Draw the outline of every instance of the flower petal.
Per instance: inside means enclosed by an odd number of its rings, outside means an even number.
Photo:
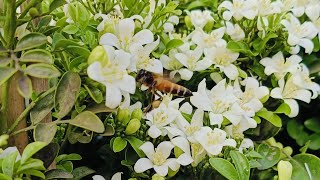
[[[238,70],[236,66],[232,64],[229,65],[224,67],[224,71],[223,69],[225,75],[230,79],[232,80],[236,79],[237,76],[238,78],[239,72],[238,74]]]
[[[154,146],[151,142],[147,141],[149,142],[146,142],[139,147],[139,149],[141,149],[146,155],[149,159],[152,159],[155,152],[154,150]]]
[[[171,151],[174,147],[174,145],[169,141],[164,141],[162,142],[158,145],[156,149],[156,153],[161,152],[163,156],[163,157],[167,159],[170,156],[171,152]]]
[[[287,116],[292,117],[296,117],[298,115],[299,111],[299,106],[296,100],[292,99],[285,99],[284,102],[289,106],[291,110],[289,115]]]
[[[122,97],[121,92],[119,88],[111,85],[107,85],[106,90],[106,100],[105,105],[108,107],[113,109],[120,105]]]
[[[193,72],[188,69],[184,68],[183,68],[178,71],[181,77],[181,79],[189,81],[187,80],[190,80],[193,75]]]
[[[218,125],[219,129],[220,128],[223,121],[223,116],[220,114],[215,114],[212,112],[209,113],[210,125]]]
[[[153,34],[150,30],[146,29],[144,29],[140,31],[136,34],[134,36],[132,40],[133,43],[137,43],[142,45],[152,43],[154,40]]]
[[[159,129],[154,125],[152,125],[149,129],[148,131],[148,135],[153,138],[155,138],[159,137],[162,133],[160,129]]]
[[[159,175],[164,177],[165,176],[168,174],[168,166],[164,165],[160,166],[153,165],[155,166],[153,167],[156,173],[159,174]]]
[[[187,139],[183,137],[176,137],[173,139],[171,139],[172,144],[173,144],[178,147],[184,152],[188,154],[190,154],[190,147],[189,143]]]
[[[134,168],[135,172],[137,173],[141,173],[147,170],[152,168],[153,166],[152,162],[148,159],[146,158],[142,158],[140,159],[135,163]]]
[[[192,163],[193,161],[193,160],[190,154],[186,153],[183,154],[182,154],[177,158],[177,162],[182,165],[185,166],[186,166]]]
[[[118,37],[113,34],[109,33],[105,33],[107,34],[102,35],[99,42],[100,45],[108,45],[113,46],[119,49],[120,47],[120,43]]]
[[[179,109],[179,111],[180,111],[187,114],[192,114],[192,111],[193,109],[189,102],[185,102]]]

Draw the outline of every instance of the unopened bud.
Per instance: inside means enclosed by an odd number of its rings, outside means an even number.
[[[178,169],[175,171],[173,171],[173,170],[169,168],[168,173],[168,177],[174,177],[179,171],[179,169]]]
[[[204,29],[206,32],[210,32],[213,28],[214,24],[214,20],[209,20],[204,27]]]
[[[132,120],[133,119],[136,119],[141,120],[143,115],[143,111],[140,109],[134,109],[131,115]]]
[[[281,162],[280,160],[277,166],[278,172],[278,174],[279,180],[289,180],[291,179],[292,171],[292,166],[290,162],[289,161],[285,161],[281,160]]]
[[[127,126],[125,130],[125,134],[128,135],[130,135],[138,131],[141,125],[140,120],[136,119],[131,119]]]
[[[3,146],[7,145],[8,143],[9,135],[5,134],[3,135],[1,135],[0,138],[0,147]]]
[[[165,180],[165,178],[157,174],[155,174],[152,176],[152,180]]]
[[[88,59],[88,63],[89,65],[93,63],[94,62],[98,61],[99,62],[103,65],[106,65],[108,62],[108,58],[107,54],[105,50],[102,46],[98,46],[94,48],[90,54]]]
[[[174,154],[177,159],[181,154],[185,153],[179,148],[180,147],[175,146],[174,149]]]
[[[37,9],[38,8],[33,7],[29,10],[29,14],[31,17],[35,17],[39,15],[39,13]]]
[[[130,110],[128,109],[119,109],[116,117],[119,123],[120,121],[122,125],[127,125],[130,120]]]
[[[190,16],[187,15],[187,17],[186,15],[184,20],[187,27],[189,29],[193,28],[193,26]]]

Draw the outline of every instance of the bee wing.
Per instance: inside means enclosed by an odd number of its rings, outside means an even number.
[[[175,77],[171,77],[170,75],[170,71],[166,70],[164,70],[163,75],[163,79],[167,80],[171,82],[176,83],[181,80],[180,77],[176,77],[175,75]]]

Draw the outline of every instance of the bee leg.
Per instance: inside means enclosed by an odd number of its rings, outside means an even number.
[[[149,92],[150,91],[152,95],[151,96],[150,101],[148,105],[144,110],[144,113],[146,113],[150,111],[152,106],[152,102],[154,101],[155,97],[154,92],[155,92],[153,88],[149,88]]]

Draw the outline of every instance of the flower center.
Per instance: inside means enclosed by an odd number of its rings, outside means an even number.
[[[215,99],[213,102],[213,112],[217,114],[220,114],[224,112],[229,108],[230,104],[229,102],[223,101],[219,99]]]
[[[241,99],[242,101],[242,103],[246,103],[250,101],[254,96],[254,89],[253,88],[250,88],[246,89],[246,90],[243,94]]]
[[[166,162],[166,158],[164,156],[162,152],[156,152],[155,154],[154,152],[153,159],[153,164],[156,164],[154,165],[160,166]]]
[[[162,111],[160,111],[156,113],[155,116],[154,123],[157,124],[165,124],[167,122],[168,116],[167,114]]]
[[[216,134],[212,132],[208,132],[207,134],[208,144],[211,145],[216,145],[220,143],[220,137],[219,139],[220,135],[219,134],[221,133]]]
[[[220,55],[219,55],[215,58],[216,62],[216,64],[221,65],[228,65],[232,63],[230,61],[231,57],[229,54],[225,53]]]
[[[200,127],[196,125],[189,125],[191,126],[186,126],[185,128],[186,130],[185,131],[187,135],[191,135],[195,132],[201,129],[200,128]]]

